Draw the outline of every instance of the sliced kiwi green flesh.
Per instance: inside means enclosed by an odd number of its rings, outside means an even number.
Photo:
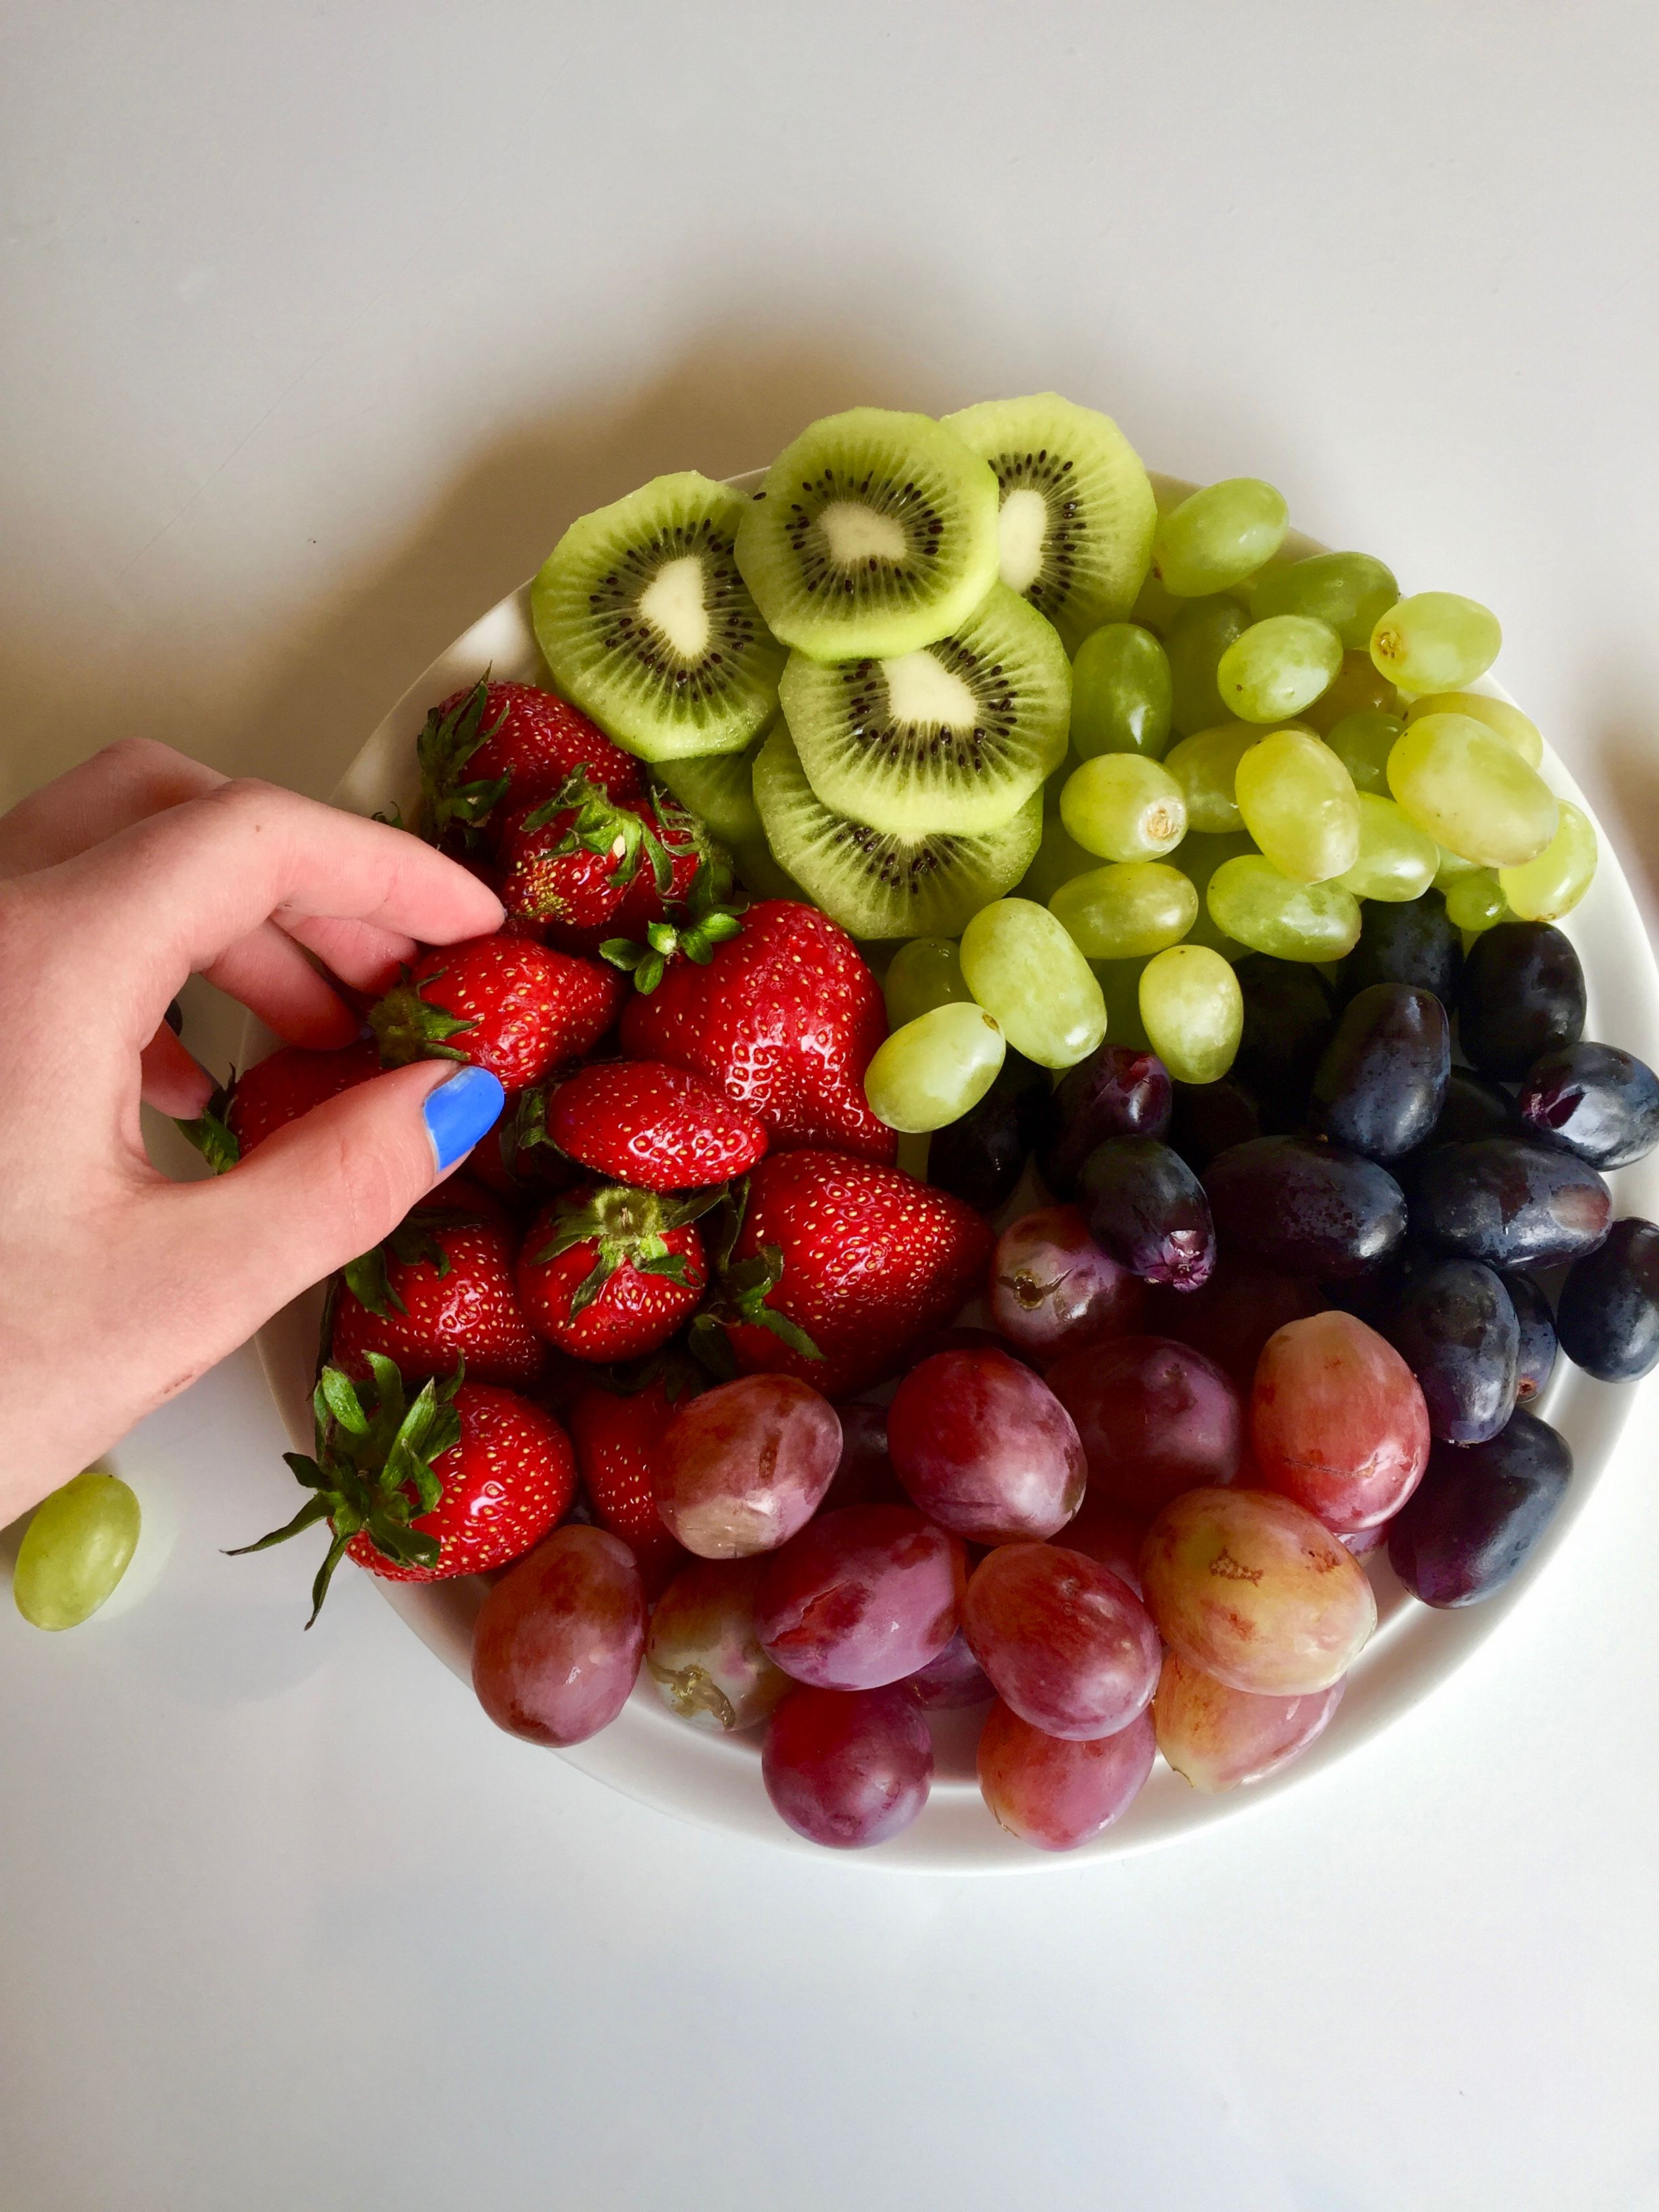
[[[760,740],[757,739],[740,752],[726,752],[665,760],[658,764],[656,773],[672,797],[722,843],[734,847],[760,839],[763,833],[752,794],[752,770]]]
[[[784,650],[768,632],[735,562],[734,540],[749,504],[741,494],[692,471],[659,477],[627,497],[580,518],[561,538],[532,586],[532,615],[537,637],[559,691],[592,718],[620,745],[652,763],[744,748],[774,713]]]
[[[1018,811],[1066,755],[1072,674],[1064,647],[1053,627],[1016,592],[998,584],[948,636],[900,656],[823,665],[792,653],[780,684],[781,702],[804,772],[825,805],[872,827],[908,836],[946,830],[972,835],[994,829]]]
[[[858,939],[957,936],[978,909],[1006,893],[1024,874],[1042,832],[1040,789],[999,827],[975,836],[950,833],[908,837],[877,830],[828,807],[809,784],[786,725],[781,723],[763,744],[753,775],[755,796],[773,855],[822,908]]]
[[[795,650],[821,661],[903,654],[950,634],[991,587],[998,574],[998,484],[987,463],[937,422],[919,414],[860,407],[811,424],[774,463],[744,517],[737,538],[737,564],[772,633]]]
[[[1149,570],[1156,515],[1153,491],[1139,457],[1111,418],[1050,393],[973,405],[945,417],[945,425],[990,464],[1000,487],[1000,574],[1004,583],[1022,594],[1054,624],[1071,653],[1101,623],[1127,618]]]

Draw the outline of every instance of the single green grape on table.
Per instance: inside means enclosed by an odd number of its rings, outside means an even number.
[[[1561,800],[1558,829],[1549,845],[1533,861],[1498,870],[1498,882],[1510,912],[1521,920],[1554,922],[1574,909],[1587,891],[1595,876],[1598,856],[1595,829],[1586,815],[1571,802]]]
[[[1218,665],[1217,685],[1224,707],[1234,716],[1255,724],[1277,724],[1299,713],[1328,689],[1340,669],[1343,655],[1340,639],[1329,625],[1307,617],[1281,614],[1253,623],[1227,647]]]
[[[1121,961],[1147,957],[1180,941],[1192,927],[1198,910],[1198,895],[1190,879],[1173,865],[1156,861],[1114,864],[1079,875],[1061,886],[1049,900],[1050,910],[1088,960]]]
[[[1231,965],[1218,951],[1182,943],[1159,953],[1149,960],[1139,978],[1138,1003],[1149,1042],[1176,1081],[1199,1085],[1214,1082],[1227,1073],[1237,1051],[1243,1027],[1243,994]]]
[[[1389,796],[1387,773],[1387,759],[1405,726],[1400,718],[1373,708],[1352,713],[1331,727],[1324,741],[1344,763],[1357,790],[1385,798]]]
[[[1446,913],[1454,926],[1469,935],[1477,934],[1512,918],[1497,871],[1478,867],[1458,878],[1445,893]]]
[[[1029,900],[1011,896],[983,907],[967,925],[961,943],[962,971],[980,1006],[993,1017],[1012,1047],[1027,1059],[1051,1068],[1068,1067],[1094,1050],[1106,1034],[1106,1012],[1101,990],[1083,954],[1053,913]]]
[[[909,940],[895,951],[884,980],[884,992],[890,1030],[896,1030],[939,1006],[972,999],[962,974],[958,945],[951,939],[926,938]]]
[[[1236,773],[1236,800],[1245,827],[1263,854],[1283,873],[1302,883],[1321,882],[1343,874],[1359,857],[1360,814],[1353,784],[1343,763],[1320,738],[1302,732],[1278,729],[1242,755]]]
[[[1131,753],[1115,752],[1084,760],[1060,789],[1060,819],[1072,838],[1097,855],[1120,861],[1161,858],[1179,844],[1188,830],[1188,810],[1181,783],[1158,762]]]
[[[1331,626],[1346,649],[1366,649],[1377,619],[1399,600],[1396,579],[1382,562],[1360,553],[1331,552],[1314,556],[1269,570],[1255,582],[1249,607],[1254,622],[1280,615],[1310,617]]]
[[[1173,684],[1168,658],[1158,638],[1138,623],[1107,623],[1085,640],[1073,662],[1070,733],[1072,747],[1081,760],[1109,752],[1137,753],[1156,759],[1161,756],[1170,738]]]
[[[1389,777],[1392,795],[1409,817],[1451,852],[1486,866],[1515,866],[1534,859],[1544,851],[1559,828],[1559,804],[1547,785],[1510,744],[1480,721],[1460,714],[1425,715],[1408,726],[1389,757]]]
[[[1480,720],[1510,744],[1530,768],[1540,769],[1544,750],[1541,733],[1529,718],[1506,701],[1474,692],[1459,690],[1425,694],[1412,700],[1405,709],[1407,724],[1430,714],[1456,713]]]
[[[1236,832],[1243,827],[1236,794],[1237,770],[1244,754],[1261,739],[1262,731],[1250,724],[1231,720],[1183,738],[1166,756],[1163,765],[1182,787],[1189,830],[1214,836]]]
[[[1164,640],[1172,680],[1171,725],[1183,737],[1231,719],[1217,684],[1217,671],[1224,653],[1250,625],[1247,610],[1234,598],[1221,594],[1186,602],[1176,615]]]
[[[970,1000],[939,1004],[891,1032],[872,1056],[865,1074],[865,1091],[872,1112],[890,1127],[910,1133],[928,1132],[952,1123],[971,1109],[989,1090],[1003,1064],[1006,1044],[997,1023],[978,1005]]]
[[[1252,576],[1277,553],[1288,529],[1288,511],[1281,494],[1262,480],[1243,477],[1218,482],[1197,490],[1158,519],[1153,545],[1153,570],[1170,592],[1188,599],[1223,592]]]
[[[1439,866],[1440,853],[1435,840],[1408,818],[1393,800],[1369,790],[1358,793],[1359,813],[1359,851],[1356,861],[1338,880],[1356,896],[1399,904],[1415,900],[1429,888]]]
[[[1481,604],[1456,593],[1428,591],[1402,599],[1379,618],[1370,641],[1370,654],[1378,670],[1398,686],[1414,693],[1464,690],[1485,672],[1497,658],[1501,644],[1501,629],[1495,616]]]
[[[1287,877],[1264,857],[1244,856],[1224,863],[1211,878],[1206,896],[1209,910],[1220,931],[1253,949],[1286,960],[1321,963],[1339,959],[1352,950],[1359,934],[1360,910],[1358,900],[1337,883],[1300,884]]]
[[[137,1498],[125,1482],[94,1468],[79,1474],[52,1493],[36,1508],[21,1541],[14,1572],[14,1594],[19,1613],[38,1628],[61,1630],[81,1625],[107,1601],[127,1570],[140,1536],[141,1517]]]

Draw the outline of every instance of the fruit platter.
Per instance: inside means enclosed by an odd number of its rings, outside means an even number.
[[[1048,394],[927,416],[864,408],[808,426],[768,471],[728,483],[666,476],[573,523],[540,570],[434,662],[351,764],[336,801],[430,837],[502,896],[501,934],[417,956],[345,1054],[301,1054],[252,1027],[240,1073],[196,1133],[219,1167],[317,1099],[418,1055],[487,1066],[507,1094],[501,1124],[389,1242],[271,1322],[260,1347],[307,1500],[282,1536],[319,1547],[318,1604],[343,1560],[364,1569],[499,1727],[661,1809],[796,1849],[935,1871],[1003,1871],[1144,1849],[1297,1786],[1425,1698],[1534,1584],[1583,1504],[1659,1352],[1659,981],[1630,890],[1572,779],[1492,674],[1502,633],[1486,607],[1298,535],[1272,485],[1152,477],[1109,417]]]

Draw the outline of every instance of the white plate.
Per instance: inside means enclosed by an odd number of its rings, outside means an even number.
[[[1562,1361],[1540,1409],[1570,1441],[1577,1470],[1566,1501],[1522,1573],[1493,1600],[1463,1611],[1436,1612],[1407,1597],[1381,1554],[1370,1564],[1380,1613],[1379,1629],[1352,1672],[1343,1703],[1325,1737],[1275,1778],[1219,1796],[1200,1796],[1160,1762],[1124,1819],[1093,1844],[1069,1854],[1042,1854],[1014,1842],[988,1816],[974,1781],[973,1747],[979,1714],[935,1716],[936,1777],[927,1808],[905,1834],[874,1852],[840,1855],[851,1862],[933,1873],[1024,1872],[1126,1855],[1226,1819],[1305,1782],[1423,1701],[1521,1602],[1564,1540],[1613,1452],[1635,1394],[1597,1382]],[[712,1736],[674,1717],[645,1680],[610,1729],[562,1755],[584,1771],[660,1810],[817,1857],[827,1854],[793,1836],[772,1810],[760,1784],[758,1738]],[[497,679],[547,681],[532,628],[527,584],[492,608],[426,671],[364,745],[337,787],[336,803],[366,814],[397,804],[412,819],[418,788],[413,743],[432,703],[491,671]],[[1659,976],[1628,883],[1598,823],[1602,859],[1593,889],[1567,925],[1585,966],[1589,1002],[1586,1034],[1619,1044],[1659,1066]],[[278,1410],[297,1449],[312,1449],[310,1401],[320,1307],[319,1291],[287,1309],[259,1334],[260,1354]],[[456,1674],[470,1681],[471,1628],[484,1586],[471,1579],[427,1585],[380,1583],[388,1602]],[[1659,1155],[1613,1177],[1617,1212],[1659,1215]],[[1556,792],[1590,811],[1577,785],[1552,752],[1544,765]],[[246,1057],[270,1049],[268,1034],[253,1026]]]

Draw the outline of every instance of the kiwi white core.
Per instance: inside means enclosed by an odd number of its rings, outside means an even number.
[[[943,665],[929,650],[921,649],[882,663],[890,714],[896,722],[911,726],[972,729],[980,719],[974,692],[961,678]]]
[[[895,517],[878,513],[857,501],[834,501],[823,508],[817,520],[832,561],[842,568],[872,559],[899,564],[906,559],[909,548],[904,525]]]
[[[637,611],[684,660],[696,662],[708,650],[712,625],[706,604],[702,561],[696,555],[687,555],[666,562],[641,596]]]
[[[1023,594],[1035,582],[1042,570],[1044,546],[1048,527],[1048,506],[1042,492],[1030,487],[1020,487],[1012,490],[1003,501],[999,515],[999,546],[1000,580],[1007,586]]]

